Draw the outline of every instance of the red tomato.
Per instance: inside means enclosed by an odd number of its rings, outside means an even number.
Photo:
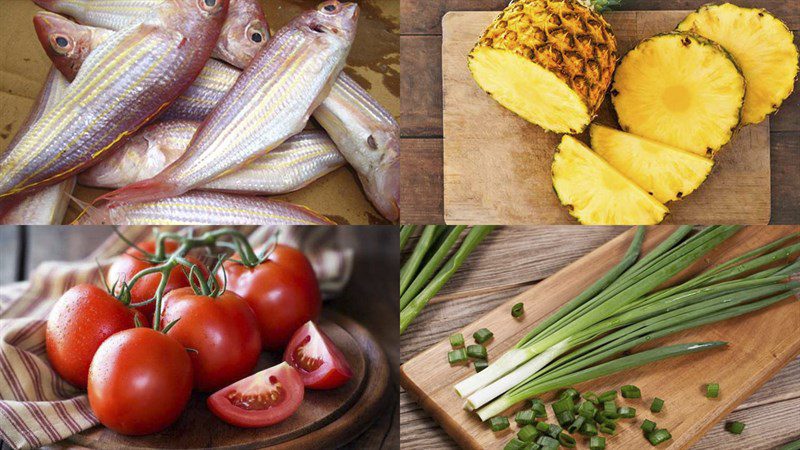
[[[142,270],[158,265],[145,260],[146,256],[134,247],[130,247],[126,252],[116,259],[109,269],[107,276],[108,283],[112,284],[119,280],[120,282],[129,280]],[[143,277],[136,282],[131,292],[131,303],[137,303],[153,298],[161,280],[161,273],[153,273]],[[190,284],[184,270],[189,271],[182,266],[177,266],[170,273],[165,289],[165,293],[178,288],[190,286]],[[152,321],[155,310],[155,301],[137,308]],[[151,253],[155,253],[155,240],[149,240],[136,244],[142,249]],[[165,247],[167,254],[174,252],[178,247],[178,242],[166,240]],[[187,260],[198,265],[207,277],[205,266],[195,258],[188,256]]]
[[[220,390],[210,396],[207,400],[207,405],[212,412],[227,423],[241,427],[261,427],[275,424],[284,420],[293,414],[299,407],[302,402],[304,394],[303,384],[299,374],[294,368],[284,362],[278,365],[264,370]]]
[[[184,409],[190,397],[192,388],[192,367],[186,349],[175,340],[153,329],[140,327],[119,332],[107,339],[99,348],[91,364],[88,387],[88,398],[93,411],[103,425],[119,433],[127,435],[142,435],[154,433],[164,429],[176,421]]]
[[[197,350],[190,353],[194,371],[194,385],[197,390],[204,391],[217,390],[251,374],[255,368],[261,351],[261,341],[255,316],[246,301],[233,292],[227,291],[215,298],[195,294],[192,288],[182,288],[170,292],[165,296],[162,323],[166,325],[175,320],[180,319],[167,333],[187,348]]]
[[[335,345],[313,322],[309,321],[294,333],[284,353],[284,360],[297,369],[306,387],[313,389],[333,389],[339,387],[348,381],[353,375],[345,357]]]
[[[137,313],[143,326],[149,326],[148,321],[137,311],[126,306],[101,288],[90,284],[81,284],[70,289],[63,294],[49,314],[46,326],[46,348],[49,360],[58,374],[68,382],[80,388],[86,389],[90,364],[97,349],[108,337],[118,332],[135,326],[134,317]]]
[[[227,275],[227,288],[243,297],[250,304],[258,321],[264,348],[273,351],[283,349],[286,345],[294,332],[306,322],[317,317],[321,308],[321,297],[317,280],[310,262],[299,250],[283,245],[277,245],[268,260],[252,269],[231,261],[225,262],[223,268]]]

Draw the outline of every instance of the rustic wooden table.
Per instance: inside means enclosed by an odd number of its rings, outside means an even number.
[[[402,336],[400,341],[401,363],[406,361],[494,308],[499,304],[520,293],[624,231],[626,227],[589,227],[560,226],[556,227],[504,227],[495,230],[470,257],[440,293],[433,299]],[[746,423],[746,431],[739,437],[723,430],[724,421],[719,423],[692,448],[698,449],[770,449],[800,438],[800,358],[796,358],[736,409],[725,420],[737,420]],[[452,440],[410,397],[404,390],[400,392],[400,425],[402,430],[400,442],[402,448],[458,448]]]
[[[367,227],[338,227],[337,232],[343,234],[343,240],[355,249],[354,265],[351,281],[341,296],[330,301],[327,305],[354,318],[369,329],[381,344],[392,368],[391,375],[393,384],[397,385],[399,378],[398,322],[399,306],[395,296],[380,294],[387,291],[397,293],[399,266],[397,251],[397,232],[395,227],[387,226]],[[83,258],[112,233],[111,227],[26,227],[0,226],[0,284],[24,280],[37,265],[46,260],[73,260]],[[399,407],[396,394],[390,401],[390,407],[366,430],[342,448],[397,449],[399,444]],[[6,444],[0,444],[0,450],[11,449]]]
[[[404,223],[443,223],[442,136],[441,18],[447,11],[490,10],[501,10],[509,0],[401,0],[401,91],[402,165],[403,169],[402,188],[402,219]],[[800,90],[795,83],[795,91],[784,103],[780,111],[771,117],[771,169],[772,173],[771,196],[772,204],[771,223],[800,224],[800,144]],[[788,0],[739,0],[736,4],[765,8],[785,22],[795,34],[795,43],[800,44],[800,2]],[[708,0],[623,0],[620,10],[678,10],[695,9]]]

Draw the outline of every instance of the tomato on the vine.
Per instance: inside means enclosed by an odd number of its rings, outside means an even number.
[[[304,396],[304,388],[299,373],[293,368],[283,361],[283,363],[259,372],[218,391],[207,399],[207,405],[212,412],[227,423],[241,427],[261,427],[275,424],[284,420],[290,416],[299,408]]]
[[[216,297],[195,294],[192,288],[181,288],[172,291],[164,297],[162,323],[167,324],[178,320],[167,334],[189,349],[194,371],[194,387],[200,391],[212,391],[228,385],[251,374],[256,366],[261,350],[261,341],[255,316],[245,300],[233,292],[227,291]]]
[[[134,309],[130,308],[101,288],[90,284],[80,284],[66,291],[56,303],[48,316],[45,337],[47,354],[52,366],[60,376],[73,385],[86,389],[90,364],[97,350],[108,337],[118,332],[135,326],[134,316],[138,314],[140,323],[145,326],[149,325],[147,319]]]
[[[138,273],[159,264],[147,261],[147,256],[135,247],[130,247],[112,263],[108,271],[107,278],[109,283],[129,281]],[[142,277],[136,282],[131,290],[131,303],[137,303],[153,298],[162,278],[161,273],[152,273]],[[190,286],[187,275],[188,270],[179,265],[170,271],[164,293],[175,289]],[[152,321],[155,310],[155,301],[136,308]],[[156,252],[156,240],[148,240],[137,244],[140,249],[152,254]],[[177,242],[169,240],[164,240],[164,247],[167,254],[173,253],[179,246]],[[207,275],[205,267],[200,261],[191,256],[186,256],[187,260],[197,265],[202,272]]]
[[[224,262],[223,269],[227,276],[227,288],[243,297],[253,309],[258,322],[264,348],[273,351],[284,348],[294,332],[306,322],[317,317],[321,308],[321,296],[317,280],[312,266],[303,253],[291,247],[283,245],[277,245],[266,261],[252,268],[233,261]],[[218,278],[222,279],[222,274],[218,273]]]
[[[161,431],[176,421],[184,409],[190,397],[192,388],[192,366],[186,349],[174,339],[154,329],[140,327],[119,332],[111,336],[100,346],[90,366],[88,392],[90,406],[101,423],[116,432],[127,435],[144,435]]]
[[[284,353],[284,360],[297,369],[306,387],[313,389],[332,389],[342,386],[352,377],[352,372],[345,357],[330,339],[314,323],[309,321],[294,333]]]

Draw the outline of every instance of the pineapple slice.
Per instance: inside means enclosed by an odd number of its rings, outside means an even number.
[[[570,208],[570,212],[581,224],[596,224],[601,225],[656,224],[662,221],[668,211],[666,207],[606,162],[582,143],[569,135],[564,135],[555,155],[552,167],[553,185],[560,202]]]
[[[711,159],[604,126],[593,124],[590,129],[592,149],[612,166],[655,197],[659,202],[664,203],[684,197],[699,187],[708,176],[714,164]]]
[[[743,124],[751,124],[763,121],[767,115],[777,110],[781,104],[792,92],[795,78],[798,73],[798,50],[793,41],[793,35],[786,25],[763,9],[745,8],[726,3],[721,5],[707,5],[690,14],[676,28],[681,31],[689,31],[717,42],[733,56],[744,74],[747,84],[742,117]]]
[[[512,2],[486,29],[469,55],[468,65],[472,75],[479,86],[503,106],[530,122],[557,133],[579,133],[585,129],[601,104],[610,83],[616,63],[616,40],[607,22],[591,8],[600,0],[518,0]]]
[[[739,123],[745,92],[745,80],[732,57],[717,44],[702,37],[686,33],[669,33],[652,37],[641,42],[622,59],[615,73],[611,96],[621,127],[625,131],[701,155],[713,154],[730,140]]]

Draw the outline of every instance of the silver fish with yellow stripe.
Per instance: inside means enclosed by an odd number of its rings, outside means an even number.
[[[323,131],[308,131],[297,134],[272,151],[262,156],[240,169],[213,180],[201,189],[251,194],[272,195],[285,194],[302,188],[347,163],[332,141]],[[156,175],[183,154],[200,124],[199,122],[178,120],[157,122],[142,129],[112,156],[79,176],[79,182],[84,185],[107,188],[118,188]]]
[[[161,4],[146,21],[114,34],[105,41],[88,57],[74,81],[67,89],[65,98],[36,120],[0,160],[0,199],[7,203],[15,196],[19,196],[58,182],[96,163],[125,138],[167,107],[197,76],[211,53],[227,9],[227,0],[168,0]]]
[[[216,192],[193,191],[182,195],[154,201],[129,204],[120,203],[108,204],[98,207],[85,205],[85,213],[76,220],[75,224],[157,225],[259,225],[276,224],[299,225],[336,225],[324,216],[305,207],[286,202],[268,199],[263,197],[236,195]]]
[[[239,168],[277,147],[290,137],[302,131],[312,112],[327,94],[332,84],[341,71],[354,37],[359,8],[354,4],[333,0],[322,3],[316,10],[303,13],[278,32],[256,56],[231,89],[204,121],[184,154],[156,177],[135,183],[105,195],[101,199],[123,203],[141,202],[177,196],[206,184],[221,175]]]

